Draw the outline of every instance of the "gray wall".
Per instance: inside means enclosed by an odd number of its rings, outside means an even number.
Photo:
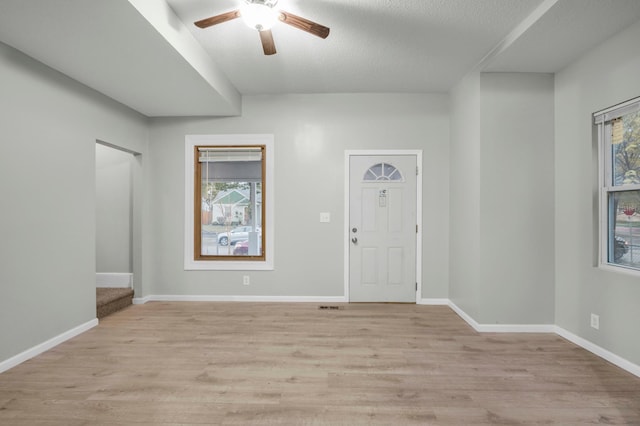
[[[597,154],[592,135],[592,113],[640,95],[640,21],[602,45],[556,75],[555,88],[556,156],[556,238],[556,294],[556,324],[635,363],[640,365],[640,341],[638,329],[640,322],[640,279],[636,276],[602,270],[595,266],[598,240],[596,224],[597,218],[596,166]],[[589,328],[590,313],[600,314],[600,330]]]
[[[482,282],[479,300],[481,308],[477,319],[479,323],[534,324],[553,324],[554,320],[554,133],[553,75],[520,73],[482,73],[481,78],[481,146],[480,233],[481,249],[480,274]]]
[[[132,171],[133,155],[129,153],[96,143],[96,273],[133,273],[132,264]]]
[[[4,44],[0,44],[0,80],[3,86],[0,101],[0,196],[2,200],[0,227],[0,343],[0,361],[8,358],[95,318],[95,139],[122,145],[143,153],[147,138],[147,125],[143,117],[29,58]]]
[[[549,75],[471,74],[452,91],[450,112],[448,95],[314,95],[244,97],[243,117],[148,120],[0,43],[0,69],[4,95],[0,99],[0,193],[3,205],[0,227],[0,361],[95,318],[96,225],[95,140],[103,140],[143,154],[134,160],[133,261],[136,294],[335,296],[343,295],[343,247],[344,149],[424,149],[423,298],[450,298],[480,323],[554,323],[639,365],[640,343],[635,326],[640,323],[640,286],[636,277],[595,268],[595,154],[591,130],[591,113],[640,94],[640,22],[555,75],[555,95],[551,91]],[[183,271],[184,134],[221,134],[228,133],[274,133],[276,143],[276,271],[251,272],[251,286],[241,286],[243,272]],[[601,315],[600,332],[589,328],[589,313]],[[318,212],[332,212],[331,224],[320,224]]]
[[[480,324],[553,324],[554,316],[554,254],[553,118],[553,76],[549,74],[503,73],[474,73],[466,77],[453,92],[453,105],[451,155],[451,281],[450,298]]]
[[[450,161],[450,273],[449,298],[460,308],[473,318],[477,317],[479,310],[479,295],[481,291],[479,287],[480,227],[480,149],[481,145],[480,98],[480,73],[472,73],[463,79],[452,92],[451,120]]]
[[[344,226],[344,151],[350,149],[424,149],[424,188],[423,297],[446,298],[448,294],[448,143],[449,138],[448,95],[293,95],[244,97],[242,117],[214,119],[154,119],[151,127],[149,161],[154,189],[151,193],[150,240],[147,249],[153,252],[152,276],[143,294],[211,295],[344,296],[343,262]],[[186,134],[224,134],[228,133],[273,133],[275,142],[275,271],[250,272],[251,286],[242,286],[242,277],[246,272],[216,271],[183,271],[184,169],[184,138]],[[319,223],[319,212],[331,212],[331,223]]]

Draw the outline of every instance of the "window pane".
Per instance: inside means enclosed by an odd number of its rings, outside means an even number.
[[[403,178],[399,170],[394,166],[390,164],[384,163],[379,163],[370,167],[365,173],[363,181],[402,181]]]
[[[262,256],[262,219],[261,215],[262,195],[262,184],[258,182],[225,182],[207,181],[206,177],[202,177],[202,215],[201,238],[201,254],[207,256]]]
[[[635,268],[640,268],[640,191],[624,191],[622,192],[609,193],[608,200],[608,209],[609,213],[608,224],[609,228],[608,251],[608,262],[614,264]]]
[[[262,232],[263,212],[263,163],[264,159],[262,147],[198,147],[198,173],[200,184],[200,234],[199,255],[203,258],[213,260],[220,257],[264,257]]]
[[[612,135],[611,136],[612,168],[613,172],[612,181],[614,186],[634,184],[640,184],[640,111],[634,113],[625,115],[611,122]]]

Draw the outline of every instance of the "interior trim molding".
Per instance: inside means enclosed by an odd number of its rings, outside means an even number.
[[[476,331],[480,333],[555,333],[556,326],[552,324],[481,324],[476,321],[449,299],[448,305],[453,310],[472,327]]]
[[[422,298],[417,301],[417,304],[422,305],[442,305],[449,306],[450,301],[448,300],[450,299],[442,298]]]
[[[135,305],[141,305],[151,301],[151,300],[150,296],[144,296],[146,297],[142,297],[136,298],[135,296],[132,300],[132,304]]]
[[[206,134],[202,135],[186,135],[184,145],[184,186],[185,190],[184,221],[184,251],[183,266],[185,271],[197,270],[218,271],[247,271],[274,270],[275,260],[275,239],[274,235],[275,211],[275,159],[275,146],[273,134]],[[264,250],[265,254],[265,261],[251,260],[219,260],[215,261],[203,260],[196,260],[194,253],[194,175],[195,171],[194,156],[194,149],[199,145],[208,146],[255,146],[264,145],[266,148],[264,161],[266,165],[264,187],[264,215],[262,226],[265,232]]]
[[[537,325],[480,324],[450,300],[448,306],[475,330],[480,333],[490,332],[499,333],[505,332],[510,333],[553,333],[600,357],[609,362],[640,378],[640,366],[593,343],[562,328],[556,325],[547,324]]]
[[[132,288],[133,280],[133,273],[96,273],[96,287],[117,288]]]
[[[233,295],[151,295],[140,298],[133,298],[133,304],[142,304],[154,301],[177,302],[268,302],[281,302],[304,303],[347,303],[346,297],[342,296],[255,296]]]
[[[472,327],[475,331],[480,332],[480,324],[479,324],[469,315],[450,300],[449,299],[447,305],[459,316]]]
[[[24,351],[4,361],[0,362],[0,373],[10,369],[70,339],[98,325],[99,321],[95,318],[87,322],[58,335],[46,341]]]
[[[589,341],[566,330],[559,326],[555,326],[555,334],[585,349],[619,367],[633,374],[638,377],[640,377],[640,365],[635,364]]]

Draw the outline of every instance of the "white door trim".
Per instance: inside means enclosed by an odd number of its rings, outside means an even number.
[[[423,173],[422,164],[422,150],[346,150],[344,159],[345,169],[345,173],[344,182],[345,186],[344,213],[344,234],[343,238],[344,250],[344,296],[346,301],[349,302],[350,294],[349,289],[350,247],[349,243],[350,233],[350,211],[350,185],[349,181],[350,173],[350,156],[373,156],[396,155],[415,155],[419,174],[416,180],[416,219],[418,226],[418,231],[416,237],[416,280],[417,284],[416,299],[416,304],[422,297],[422,232],[423,228],[422,219],[422,177]]]

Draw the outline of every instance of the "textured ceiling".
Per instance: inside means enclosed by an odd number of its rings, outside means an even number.
[[[194,26],[194,21],[234,9],[241,3],[237,0],[168,0],[169,5],[239,90],[242,94],[344,92],[446,92],[496,44],[537,6],[542,0],[329,0],[307,1],[280,0],[277,7],[331,27],[329,38],[323,40],[281,23],[272,29],[278,54],[264,57],[257,32],[245,26],[241,18],[202,30]]]
[[[527,29],[527,31],[511,44],[508,49],[490,62],[483,70],[487,71],[518,72],[543,72],[552,73],[560,70],[590,49],[640,19],[640,0],[564,0],[555,2],[549,10]]]
[[[324,40],[284,24],[273,27],[273,34],[278,53],[272,56],[263,55],[258,34],[237,19],[202,30],[193,25],[194,21],[238,8],[240,0],[0,0],[0,40],[80,82],[148,116],[235,115],[240,113],[242,95],[292,93],[408,92],[415,93],[447,93],[469,70],[535,72],[556,72],[588,50],[640,18],[640,0],[280,0],[277,7],[331,27],[330,36]]]

